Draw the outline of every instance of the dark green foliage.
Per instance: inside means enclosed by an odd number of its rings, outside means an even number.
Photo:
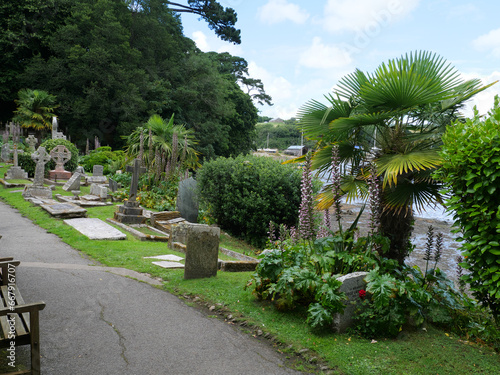
[[[104,146],[96,150],[92,150],[89,155],[86,155],[81,158],[80,163],[84,168],[86,172],[92,172],[94,165],[103,165],[103,173],[106,175],[115,172],[116,170],[115,166],[121,167],[122,164],[124,164],[125,156],[123,151],[112,151],[111,148],[112,147]]]
[[[36,164],[31,158],[31,153],[27,152],[20,154],[18,154],[18,165],[26,172],[27,172],[29,177],[34,177],[35,170],[36,166]]]
[[[301,174],[299,170],[291,166],[285,166],[270,158],[249,156],[239,156],[235,158],[221,158],[205,163],[198,172],[197,177],[200,199],[200,203],[208,209],[210,214],[223,229],[260,247],[264,245],[269,222],[272,221],[279,224],[295,225],[300,202],[300,186]]]
[[[64,166],[65,170],[72,172],[77,168],[78,164],[79,156],[79,152],[75,145],[71,142],[67,140],[61,139],[50,139],[43,142],[40,146],[44,146],[48,154],[55,147],[59,145],[65,146],[71,153],[71,158]],[[46,171],[55,169],[55,162],[51,159],[45,166]]]
[[[284,123],[263,123],[257,124],[256,129],[257,133],[256,148],[268,148],[284,150],[293,145],[300,145],[302,140],[302,135],[298,124],[294,119],[285,121]],[[303,139],[305,145],[310,148],[314,147],[314,142]]]
[[[447,192],[451,194],[447,202],[447,208],[454,213],[455,224],[457,228],[457,232],[461,232],[462,251],[465,261],[462,265],[470,272],[462,277],[468,283],[475,297],[484,305],[489,307],[497,320],[500,316],[500,243],[499,239],[500,227],[500,111],[499,98],[496,97],[493,109],[486,118],[480,117],[476,110],[472,119],[468,119],[465,123],[457,122],[448,127],[443,139],[443,148],[441,153],[443,163],[439,176],[448,186]]]
[[[332,323],[334,314],[343,311],[345,307],[345,294],[338,291],[341,284],[336,277],[352,272],[367,271],[380,266],[382,261],[374,250],[372,246],[389,246],[383,238],[361,238],[355,241],[354,236],[357,220],[347,231],[340,231],[328,237],[318,239],[312,242],[307,241],[294,244],[294,240],[290,238],[270,243],[274,248],[263,257],[247,286],[252,286],[258,298],[274,300],[278,309],[292,309],[299,306],[305,306],[308,310],[307,322],[314,328],[324,327]]]

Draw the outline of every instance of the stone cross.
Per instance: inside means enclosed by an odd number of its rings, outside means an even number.
[[[18,167],[18,153],[17,144],[14,144],[13,147],[13,163],[14,167]]]
[[[52,118],[52,139],[55,139],[58,131],[58,123],[57,118],[58,117],[54,116]]]
[[[36,162],[35,174],[34,179],[33,186],[43,186],[44,177],[45,173],[45,165],[51,158],[50,154],[47,153],[45,147],[40,146],[37,151],[31,154],[31,158]]]
[[[26,143],[31,151],[35,151],[35,147],[38,141],[38,139],[32,134],[30,134],[25,140]]]
[[[126,171],[128,172],[132,172],[132,176],[129,197],[129,201],[135,201],[137,196],[138,182],[140,174],[144,173],[148,170],[144,167],[140,167],[140,163],[141,163],[139,159],[135,159],[134,162],[134,166],[127,166]]]
[[[51,150],[50,153],[51,158],[55,161],[56,165],[55,170],[58,171],[64,171],[64,164],[71,159],[71,152],[63,145],[58,145]]]

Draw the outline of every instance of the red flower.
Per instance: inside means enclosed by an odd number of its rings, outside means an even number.
[[[359,297],[362,299],[364,299],[366,295],[366,291],[364,290],[360,290],[359,293]]]

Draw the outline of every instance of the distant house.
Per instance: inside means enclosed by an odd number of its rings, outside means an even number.
[[[276,118],[269,121],[271,123],[284,123],[284,120],[280,118]]]
[[[283,152],[286,154],[297,156],[301,156],[307,153],[307,149],[305,146],[293,145],[289,147]]]

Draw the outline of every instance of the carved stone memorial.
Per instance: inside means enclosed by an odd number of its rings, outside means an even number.
[[[217,275],[220,228],[201,224],[197,224],[189,223],[188,227],[186,243],[186,254],[184,272],[184,279],[191,279],[212,277]]]
[[[137,159],[134,160],[134,166],[127,166],[127,171],[132,172],[131,186],[130,187],[129,198],[124,203],[124,205],[117,206],[117,210],[114,215],[114,219],[122,223],[129,224],[141,224],[145,222],[146,218],[143,214],[143,209],[139,206],[139,202],[136,201],[138,185],[139,175],[146,172],[146,168],[140,167],[140,161]]]

